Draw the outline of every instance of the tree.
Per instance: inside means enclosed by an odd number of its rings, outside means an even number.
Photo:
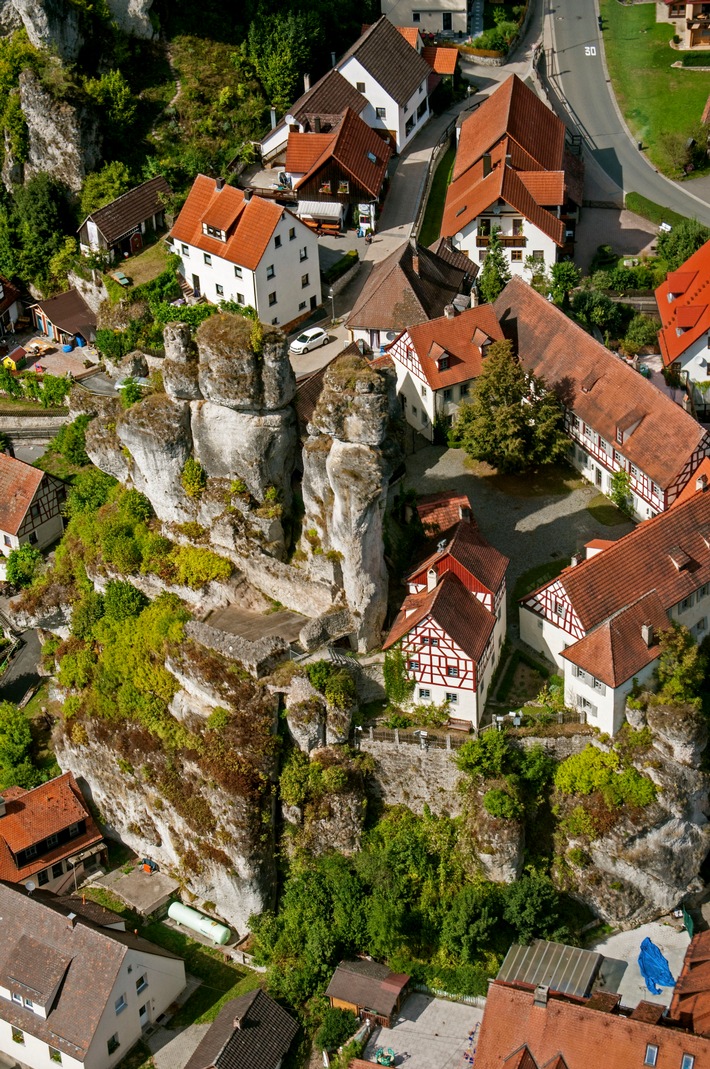
[[[78,258],[78,243],[74,237],[66,237],[62,245],[49,261],[48,269],[50,278],[53,285],[62,290],[66,289],[68,272],[73,269]]]
[[[500,243],[499,234],[501,228],[493,226],[487,253],[482,270],[478,279],[478,290],[484,302],[491,303],[498,297],[511,277],[510,271]]]
[[[551,292],[554,303],[559,306],[566,306],[569,302],[569,294],[580,282],[580,272],[573,262],[567,261],[562,261],[554,264],[551,270],[551,277],[552,281]]]
[[[669,271],[676,270],[696,251],[710,238],[710,229],[694,219],[687,219],[674,226],[671,231],[660,231],[657,238],[657,248],[659,257],[666,262]]]
[[[611,492],[609,496],[614,504],[623,512],[629,515],[631,514],[632,501],[631,492],[631,481],[628,472],[622,469],[613,474],[611,480]]]
[[[269,101],[278,110],[285,110],[298,95],[297,86],[300,73],[309,68],[314,50],[322,40],[324,24],[311,12],[270,13],[261,4],[257,14],[250,24],[248,35],[248,54]]]
[[[559,896],[550,878],[543,874],[528,872],[506,888],[505,897],[504,920],[514,928],[521,943],[528,943],[535,937],[564,939],[567,934],[566,929],[561,925],[559,911]]]
[[[701,703],[699,694],[704,681],[708,666],[708,655],[700,649],[688,628],[674,620],[670,628],[660,634],[660,651],[658,665],[656,672],[659,688],[657,699],[661,702],[671,704],[689,704],[699,708]]]
[[[11,551],[7,559],[6,576],[8,582],[23,587],[29,586],[34,578],[42,560],[42,556],[39,550],[29,543],[25,543],[18,548]]]
[[[547,390],[543,380],[527,374],[513,354],[511,341],[492,343],[484,362],[482,372],[474,384],[472,401],[461,405],[454,433],[470,456],[490,464],[502,473],[520,472],[553,462],[566,455],[569,443],[563,429],[563,413],[561,405],[553,393]]]
[[[68,495],[66,511],[72,516],[78,513],[95,511],[107,501],[110,492],[116,484],[117,480],[96,468],[91,468],[77,476]]]
[[[329,1051],[335,1050],[345,1043],[355,1034],[359,1023],[358,1019],[352,1011],[329,1007],[325,1012],[323,1021],[316,1035],[316,1043],[323,1049]]]
[[[85,79],[84,88],[87,95],[101,111],[105,120],[104,133],[109,132],[112,140],[119,144],[123,135],[131,125],[135,116],[136,105],[131,88],[120,70],[113,69],[97,78]]]
[[[26,758],[32,742],[30,725],[26,716],[17,706],[4,700],[0,705],[0,764],[5,766],[18,764]]]
[[[72,220],[65,187],[45,172],[40,172],[14,191],[14,210],[12,214],[12,225],[17,246],[15,273],[25,281],[45,281],[49,274],[49,262],[62,246],[65,234],[73,229]]]
[[[126,165],[117,159],[105,164],[100,171],[93,172],[86,177],[80,195],[80,206],[82,216],[86,216],[109,203],[130,189],[132,184],[131,175]]]
[[[207,474],[200,462],[190,456],[185,462],[181,475],[181,481],[183,488],[188,496],[193,497],[199,497],[205,489],[207,484]]]
[[[595,326],[617,337],[621,326],[621,312],[618,304],[605,294],[591,289],[578,291],[571,300],[571,313],[585,326],[589,329]]]
[[[622,343],[623,349],[628,353],[635,353],[647,346],[656,345],[661,324],[660,320],[655,317],[650,317],[639,313],[633,316],[629,324]]]

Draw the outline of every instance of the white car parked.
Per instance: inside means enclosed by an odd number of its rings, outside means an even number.
[[[298,355],[306,353],[318,347],[326,345],[329,341],[329,335],[321,328],[309,328],[301,334],[290,344],[289,351],[294,354]]]

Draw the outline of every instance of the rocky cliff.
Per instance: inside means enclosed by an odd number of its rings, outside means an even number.
[[[36,47],[52,51],[65,63],[75,63],[84,43],[80,6],[68,0],[0,0],[0,26],[4,33],[23,25],[31,42]],[[113,22],[123,33],[142,38],[151,38],[155,32],[150,16],[153,0],[106,0]]]
[[[343,356],[326,370],[323,389],[310,425],[303,457],[303,495],[305,510],[301,548],[314,574],[326,569],[344,590],[346,601],[357,622],[356,636],[359,650],[365,651],[379,644],[387,605],[388,576],[384,559],[383,522],[389,480],[401,456],[394,434],[399,419],[393,374],[388,370],[375,370],[363,357]]]
[[[710,777],[699,767],[708,739],[707,723],[697,710],[689,707],[671,707],[649,704],[645,710],[627,709],[627,716],[634,729],[650,728],[651,742],[634,755],[633,764],[654,782],[658,792],[656,802],[639,810],[624,810],[602,835],[590,841],[582,839],[568,845],[575,847],[572,887],[601,917],[611,923],[627,927],[650,920],[690,900],[703,886],[698,872],[710,849],[710,826],[706,815]]]
[[[264,689],[257,686],[233,665],[189,640],[180,655],[166,664],[180,685],[171,705],[179,719],[164,721],[158,735],[134,720],[66,719],[55,732],[55,749],[60,766],[84,780],[107,834],[119,837],[140,855],[147,853],[180,882],[186,899],[199,905],[210,901],[228,922],[244,933],[249,916],[271,906],[275,888],[272,782],[276,769],[275,702]]]
[[[43,86],[35,73],[28,69],[21,72],[19,81],[20,105],[28,127],[29,141],[28,153],[24,165],[24,177],[29,178],[40,172],[48,172],[56,179],[63,182],[73,191],[79,190],[87,173],[96,168],[100,160],[100,140],[98,118],[87,109],[54,99]]]

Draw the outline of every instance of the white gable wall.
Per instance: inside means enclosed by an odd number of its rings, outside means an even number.
[[[467,30],[467,6],[459,0],[428,0],[425,6],[417,6],[417,0],[382,0],[381,10],[395,26],[416,26],[422,33],[438,33],[447,32],[449,28],[453,34],[465,34]],[[444,13],[451,14],[451,24],[448,28],[444,20]]]
[[[492,227],[500,227],[501,236],[513,238],[513,219],[523,219],[522,235],[525,239],[525,246],[518,248],[506,247],[502,249],[511,274],[523,278],[526,282],[530,282],[530,272],[525,270],[525,260],[534,253],[541,253],[547,270],[557,261],[558,247],[550,237],[507,204],[497,215],[486,213],[485,218],[490,221]],[[465,252],[473,262],[482,265],[485,260],[486,247],[478,248],[476,240],[478,236],[480,220],[484,217],[480,216],[461,228],[452,240],[454,247]],[[516,253],[522,254],[519,260],[513,258]]]
[[[395,151],[401,152],[403,148],[416,134],[429,117],[426,78],[419,86],[403,108],[382,88],[373,76],[367,71],[356,57],[350,56],[338,69],[341,75],[356,89],[361,82],[365,88],[360,90],[368,102],[361,115],[366,124],[375,130],[390,131],[395,137]],[[417,112],[422,103],[427,104],[423,114],[417,121],[408,134],[406,131],[407,123]],[[384,109],[384,116],[377,116],[377,109]]]

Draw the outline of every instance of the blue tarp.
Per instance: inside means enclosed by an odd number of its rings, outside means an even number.
[[[652,995],[660,995],[662,987],[675,987],[675,982],[670,971],[668,962],[660,950],[647,936],[642,942],[638,959],[638,964],[648,990]]]

